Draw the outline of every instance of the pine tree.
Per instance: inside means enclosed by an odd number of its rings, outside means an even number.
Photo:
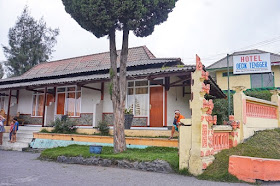
[[[30,69],[34,66],[42,62],[46,62],[50,58],[52,53],[54,50],[52,49],[56,43],[56,37],[59,33],[59,29],[55,29],[47,28],[46,24],[42,18],[38,21],[31,17],[27,7],[25,7],[22,13],[18,18],[14,27],[10,28],[8,33],[9,41],[9,46],[3,46],[4,53],[8,61],[5,64],[9,72],[8,76],[18,76],[22,74]]]
[[[109,36],[110,54],[111,68],[110,73],[112,89],[112,98],[114,113],[114,151],[117,153],[126,150],[126,147],[124,131],[124,117],[126,94],[126,67],[128,52],[128,43],[129,31],[133,31],[134,34],[139,37],[145,37],[150,35],[154,31],[154,27],[167,20],[169,14],[175,6],[176,0],[62,0],[66,10],[78,23],[81,27],[94,34],[98,38],[105,36]],[[115,34],[117,29],[123,32],[123,37],[121,54],[120,59],[120,67],[119,76],[117,73],[117,56]]]

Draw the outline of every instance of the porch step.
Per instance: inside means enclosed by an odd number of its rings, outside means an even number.
[[[0,149],[7,150],[23,151],[22,150],[23,148],[27,148],[31,142],[33,138],[33,132],[39,132],[40,128],[41,127],[39,127],[20,126],[19,125],[19,129],[17,133],[17,138],[15,143],[11,143],[7,141],[9,141],[9,134],[8,132],[3,134],[3,143],[4,144],[0,145]]]

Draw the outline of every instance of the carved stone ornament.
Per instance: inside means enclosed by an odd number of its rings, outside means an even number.
[[[206,84],[202,83],[202,92],[206,92],[204,93],[209,94],[210,90],[210,84],[204,85]]]
[[[207,80],[209,79],[209,72],[202,71],[201,78]]]
[[[203,65],[202,64],[199,56],[197,54],[196,57],[196,70],[200,70],[200,72],[203,68]]]
[[[233,90],[237,91],[235,92],[238,93],[242,92],[246,90],[246,87],[244,86],[235,86],[234,85]]]

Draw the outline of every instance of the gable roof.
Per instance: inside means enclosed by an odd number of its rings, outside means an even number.
[[[229,55],[229,67],[232,67],[233,65],[233,56],[240,55],[257,54],[266,53],[270,53],[271,55],[270,54],[271,61],[271,65],[280,65],[280,55],[273,53],[268,52],[256,49],[252,50],[250,50],[235,52],[233,54]],[[226,68],[227,66],[227,56],[223,58],[212,64],[207,67],[207,70],[215,69]]]

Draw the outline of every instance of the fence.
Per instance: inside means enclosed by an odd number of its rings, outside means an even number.
[[[245,87],[235,87],[236,92],[233,97],[234,97],[234,109],[235,119],[239,121],[241,125],[240,132],[240,136],[239,140],[242,141],[247,138],[253,135],[257,131],[268,129],[272,129],[275,128],[280,127],[279,112],[280,102],[279,91],[275,90],[271,91],[272,94],[271,101],[268,101],[247,96],[243,92],[245,89]]]

